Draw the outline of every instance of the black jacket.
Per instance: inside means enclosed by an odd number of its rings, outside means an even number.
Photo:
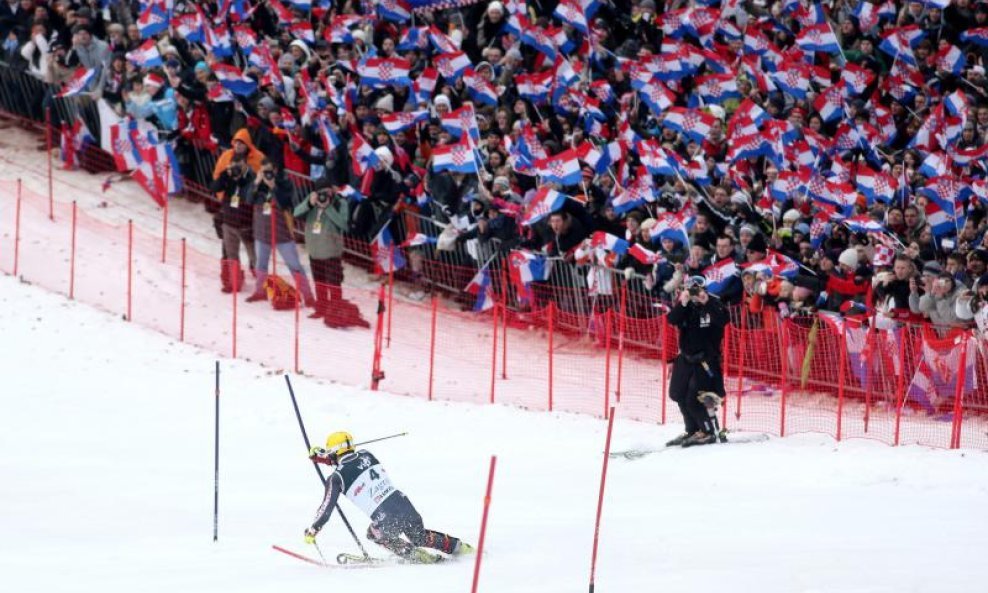
[[[668,322],[679,329],[679,346],[681,355],[689,357],[702,355],[701,359],[706,361],[719,360],[721,352],[721,344],[726,326],[728,322],[728,314],[723,305],[716,298],[710,297],[706,304],[691,302],[684,306],[677,303],[668,315]]]

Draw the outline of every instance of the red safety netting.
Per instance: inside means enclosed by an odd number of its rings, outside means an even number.
[[[257,283],[245,259],[222,262],[218,243],[212,254],[195,250],[180,238],[163,239],[157,232],[131,224],[109,224],[67,203],[29,191],[16,182],[0,182],[0,270],[215,353],[256,361],[274,369],[436,400],[507,404],[534,410],[570,411],[604,417],[613,404],[621,417],[653,422],[679,422],[678,408],[668,405],[669,362],[677,355],[677,332],[645,293],[616,278],[592,291],[567,280],[534,284],[530,306],[519,310],[514,292],[499,268],[492,265],[490,301],[482,312],[474,312],[477,296],[462,291],[476,272],[454,255],[423,254],[396,275],[381,275],[373,286],[348,281],[330,292],[352,304],[370,327],[333,328],[309,316],[312,310],[301,303],[276,311],[267,301],[245,302]],[[988,360],[984,353],[985,340],[966,330],[911,326],[883,329],[833,315],[781,318],[774,309],[755,313],[743,307],[732,311],[723,346],[726,398],[721,422],[730,430],[756,430],[781,435],[815,431],[841,439],[859,437],[895,444],[988,448],[983,414],[988,411]],[[370,247],[351,238],[349,258],[369,267]],[[220,291],[223,273],[240,285],[237,293]],[[296,284],[279,259],[275,269],[289,284]],[[430,292],[412,297],[421,288]]]

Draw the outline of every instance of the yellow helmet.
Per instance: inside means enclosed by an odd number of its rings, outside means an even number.
[[[327,437],[326,444],[326,450],[338,457],[354,451],[353,438],[351,434],[346,432],[333,432]]]

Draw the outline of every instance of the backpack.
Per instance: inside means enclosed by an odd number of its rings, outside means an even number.
[[[288,310],[295,309],[299,301],[299,296],[296,288],[277,275],[271,275],[265,280],[264,287],[270,302],[275,310]]]

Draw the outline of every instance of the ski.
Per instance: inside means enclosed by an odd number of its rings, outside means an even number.
[[[615,451],[610,453],[610,458],[623,458],[629,460],[636,460],[651,454],[683,449],[683,447],[677,446],[670,447],[630,449],[621,451]],[[718,443],[703,446],[715,446],[721,444],[740,444],[764,442],[769,440],[769,435],[760,433],[745,435],[730,435],[726,441],[723,440]]]
[[[277,545],[272,545],[272,549],[295,559],[324,568],[333,569],[349,569],[366,568],[386,566],[391,563],[387,560],[373,557],[365,557],[360,555],[340,553],[337,557],[337,564],[325,564],[320,560],[292,551]],[[345,555],[346,559],[341,560]]]

